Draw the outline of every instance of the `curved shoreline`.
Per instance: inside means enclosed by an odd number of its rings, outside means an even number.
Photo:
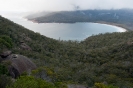
[[[118,32],[127,32],[128,30],[122,27],[110,24],[104,23],[98,23],[101,24],[113,27],[114,28],[118,29]]]
[[[93,22],[96,23],[103,24],[117,28],[118,30],[122,30],[122,32],[126,32],[131,31],[129,30],[125,27],[121,26],[122,24],[111,23],[107,22]]]
[[[118,31],[123,32],[127,32],[127,29],[124,29],[124,28],[112,25],[110,25],[118,29]],[[120,31],[121,30],[123,31]]]
[[[113,23],[103,22],[84,22],[87,23],[96,23],[105,25],[113,27],[119,30],[117,31],[120,32],[125,32],[130,31],[125,28],[119,25],[122,25],[120,24]],[[27,20],[33,22],[34,23],[38,23],[39,25],[39,22],[32,20],[30,20],[26,18]],[[83,22],[74,22],[77,23],[85,23]],[[49,22],[47,23],[51,23],[53,22]]]

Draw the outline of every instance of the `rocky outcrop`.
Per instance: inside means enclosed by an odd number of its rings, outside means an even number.
[[[36,69],[36,65],[28,58],[22,55],[14,54],[9,55],[6,59],[5,57],[5,60],[2,61],[4,64],[5,62],[8,68],[8,70],[10,74],[13,78],[17,78],[19,76],[23,73],[26,72],[30,74],[31,70],[32,70]]]
[[[26,43],[22,42],[21,41],[20,47],[24,50],[32,50]]]
[[[9,56],[9,54],[10,56],[12,52],[10,51],[5,51],[1,53],[0,56],[3,58],[5,58]]]

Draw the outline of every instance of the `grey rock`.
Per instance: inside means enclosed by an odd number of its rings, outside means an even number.
[[[31,70],[32,70],[36,69],[36,65],[28,58],[22,55],[15,54],[11,54],[11,55],[7,57],[4,61],[1,62],[6,63],[7,63],[8,67],[7,65],[8,69],[8,70],[10,74],[13,78],[15,78],[19,77],[22,73],[26,72],[30,74]]]
[[[25,43],[21,43],[20,47],[25,50],[33,50]]]
[[[7,56],[11,55],[12,52],[10,51],[5,51],[0,54],[0,55],[2,58],[6,58]]]

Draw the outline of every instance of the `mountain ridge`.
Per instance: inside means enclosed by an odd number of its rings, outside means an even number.
[[[71,11],[67,11],[51,12],[46,14],[48,15],[42,15],[45,13],[41,12],[43,13],[38,13],[36,14],[41,14],[41,16],[34,17],[36,16],[34,14],[26,17],[29,21],[30,20],[34,22],[41,23],[68,23],[83,22],[102,22],[110,24],[114,24],[119,25],[123,27],[128,30],[133,30],[132,21],[133,17],[132,19],[133,12],[132,14],[133,10],[131,9],[120,9],[116,10],[83,10]]]
[[[95,36],[88,37],[88,38],[81,42],[75,41],[61,41],[49,38],[29,30],[2,17],[0,17],[0,35],[4,35],[10,37],[12,41],[12,45],[13,44],[11,48],[5,47],[0,46],[0,52],[6,49],[10,50],[14,53],[26,56],[28,57],[37,65],[38,69],[34,72],[34,76],[43,79],[44,77],[43,73],[46,73],[48,77],[52,78],[51,83],[60,82],[68,84],[81,84],[86,85],[90,87],[95,86],[95,83],[102,83],[104,82],[110,85],[111,84],[118,87],[123,88],[127,87],[132,88],[133,86],[132,82],[133,78],[132,71],[133,73],[133,58],[132,60],[133,45],[132,40],[133,42],[133,32],[113,33],[100,34]],[[22,43],[24,43],[29,46],[30,46],[31,50],[23,49],[21,46]],[[1,41],[0,44],[2,43],[3,44]]]

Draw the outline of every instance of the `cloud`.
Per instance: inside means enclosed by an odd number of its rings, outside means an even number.
[[[67,10],[84,9],[110,9],[114,8],[112,9],[128,8],[133,8],[133,4],[132,6],[133,0],[0,0],[0,11],[35,11],[33,12],[40,11],[54,11]]]

